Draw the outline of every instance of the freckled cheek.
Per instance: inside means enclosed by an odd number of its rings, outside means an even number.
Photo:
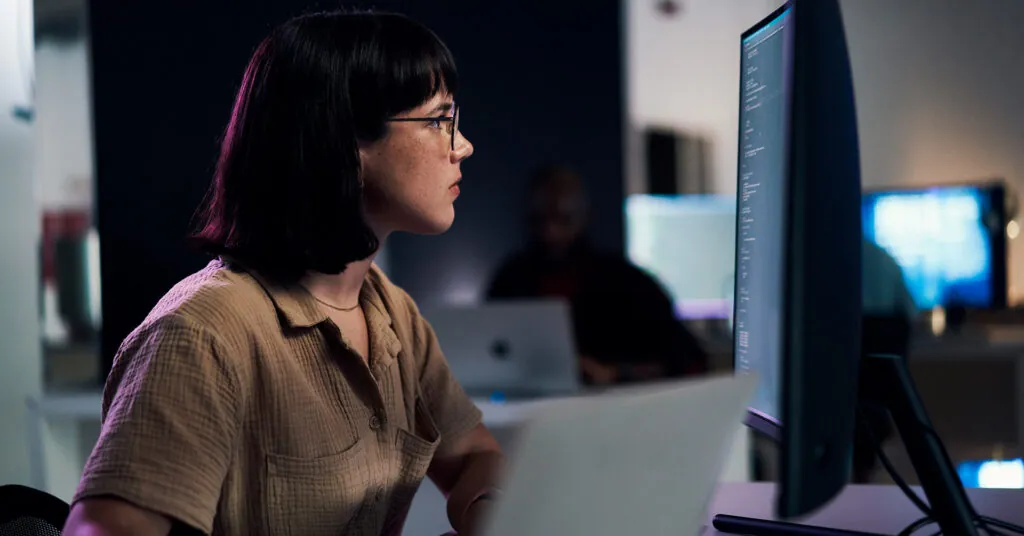
[[[424,154],[411,161],[405,176],[411,189],[427,195],[431,192],[436,192],[441,186],[447,186],[445,182],[450,174],[446,168],[445,162],[439,160],[435,155],[429,154]]]
[[[441,150],[437,140],[427,136],[411,138],[403,147],[394,147],[395,151],[391,154],[404,155],[400,163],[396,162],[394,178],[398,182],[394,186],[402,190],[403,197],[412,200],[428,200],[437,197],[439,193],[446,190],[447,175],[451,174],[447,168],[447,152]]]

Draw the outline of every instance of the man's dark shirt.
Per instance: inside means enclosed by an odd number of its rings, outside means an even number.
[[[707,368],[707,356],[697,341],[675,317],[671,299],[653,278],[621,257],[599,252],[584,244],[580,244],[561,260],[550,259],[538,248],[530,248],[506,260],[497,272],[488,291],[488,300],[524,298],[565,298],[570,304],[578,353],[605,364],[621,366],[630,365],[661,364],[669,378],[704,372]]]

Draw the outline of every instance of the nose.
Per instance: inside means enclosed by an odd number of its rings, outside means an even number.
[[[456,132],[455,149],[451,153],[451,157],[452,163],[459,163],[472,155],[474,151],[473,144],[463,135],[461,131]]]

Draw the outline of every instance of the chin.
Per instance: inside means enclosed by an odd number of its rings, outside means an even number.
[[[408,227],[409,232],[421,235],[435,235],[442,234],[449,230],[454,222],[454,211],[452,207],[446,213],[436,214],[429,217],[420,218],[418,221]]]

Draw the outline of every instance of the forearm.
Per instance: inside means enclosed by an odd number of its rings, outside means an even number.
[[[612,366],[614,373],[611,380],[616,383],[629,383],[639,381],[648,381],[663,378],[668,375],[668,370],[662,363],[656,362],[638,362],[640,363],[617,364]]]
[[[155,513],[116,499],[96,498],[83,500],[72,507],[63,530],[63,535],[72,536],[165,536],[171,531],[171,523],[169,519]]]
[[[489,449],[467,453],[458,477],[448,497],[447,511],[450,523],[457,532],[466,532],[465,522],[467,518],[467,513],[480,496],[494,488],[499,477],[504,460],[500,451],[496,449]]]

